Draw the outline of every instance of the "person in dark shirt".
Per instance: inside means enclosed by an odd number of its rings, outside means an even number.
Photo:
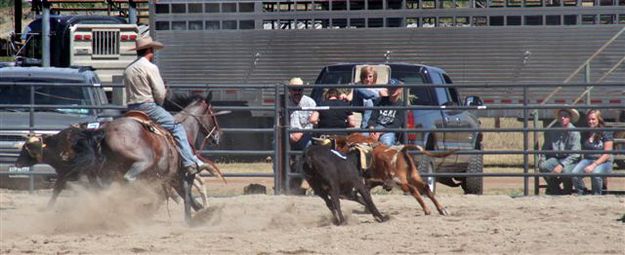
[[[404,111],[396,109],[381,109],[377,110],[373,110],[371,117],[368,122],[368,127],[371,131],[369,135],[373,138],[388,146],[396,145],[397,140],[397,136],[396,132],[383,132],[383,129],[388,128],[402,128],[404,121]],[[378,99],[375,105],[378,106],[403,106],[403,101],[401,100],[402,88],[398,86],[402,84],[399,80],[391,79],[389,83],[392,86],[388,88],[388,96],[383,96]]]
[[[349,117],[353,113],[348,109],[332,109],[332,107],[344,107],[349,106],[349,103],[345,101],[339,99],[339,92],[337,88],[332,88],[327,91],[326,96],[326,100],[322,102],[319,106],[327,106],[330,108],[327,110],[323,110],[319,111],[319,120],[317,128],[343,128],[352,127],[355,125],[349,123]]]
[[[600,174],[607,173],[611,173],[614,155],[607,153],[602,152],[594,154],[585,154],[583,159],[575,166],[572,172],[576,174],[587,173],[585,174],[595,173]],[[593,130],[588,138],[583,141],[582,148],[584,150],[608,151],[613,150],[614,141],[613,132],[600,130],[596,131]],[[589,127],[595,129],[605,128],[605,123],[600,111],[595,109],[588,112],[587,115],[587,122]],[[591,178],[592,195],[601,195],[603,184],[603,176],[596,176]],[[582,194],[586,188],[583,180],[583,176],[576,176],[572,178],[578,194]]]

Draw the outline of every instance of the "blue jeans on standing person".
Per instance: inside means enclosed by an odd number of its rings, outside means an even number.
[[[176,123],[174,117],[167,111],[155,103],[149,103],[128,104],[128,110],[135,110],[143,112],[149,116],[152,120],[164,128],[170,131],[174,138],[179,148],[183,166],[187,167],[197,163],[197,159],[194,155],[187,138],[186,132],[181,124]]]
[[[612,161],[607,161],[595,167],[595,169],[590,173],[595,174],[604,174],[611,173],[612,169]],[[603,177],[591,177],[591,185],[593,195],[600,195],[603,185]],[[581,174],[585,173],[584,169],[595,161],[591,159],[583,159],[576,165],[572,172],[576,174]],[[573,178],[573,183],[576,189],[578,194],[583,194],[585,187],[583,180],[583,176],[577,176]]]

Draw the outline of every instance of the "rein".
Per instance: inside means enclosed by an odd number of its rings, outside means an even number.
[[[212,110],[212,105],[208,104],[207,110],[209,115],[213,121],[214,125],[212,129],[207,127],[201,120],[200,117],[202,116],[198,116],[187,111],[182,106],[175,102],[171,100],[168,101],[180,109],[186,116],[190,116],[194,118],[197,122],[204,130],[207,134],[204,138],[202,142],[201,147],[198,149],[202,150],[205,146],[207,142],[207,141],[210,137],[214,137],[214,135],[219,128],[218,123],[216,120],[216,116],[214,114]]]

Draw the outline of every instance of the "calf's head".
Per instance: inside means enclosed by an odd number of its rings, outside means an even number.
[[[23,145],[17,160],[15,164],[16,166],[21,167],[31,166],[35,164],[43,162],[43,149],[47,146],[44,142],[45,137],[40,135],[34,135],[28,137]]]

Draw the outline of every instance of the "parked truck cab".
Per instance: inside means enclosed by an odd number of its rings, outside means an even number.
[[[107,16],[76,16],[50,15],[50,66],[56,67],[87,66],[93,67],[104,84],[109,84],[113,82],[115,76],[121,76],[125,67],[136,58],[135,52],[128,50],[134,46],[139,32],[137,25],[127,23],[123,18]],[[38,18],[29,24],[24,30],[21,36],[23,46],[19,51],[16,57],[16,66],[42,66],[42,19]]]

